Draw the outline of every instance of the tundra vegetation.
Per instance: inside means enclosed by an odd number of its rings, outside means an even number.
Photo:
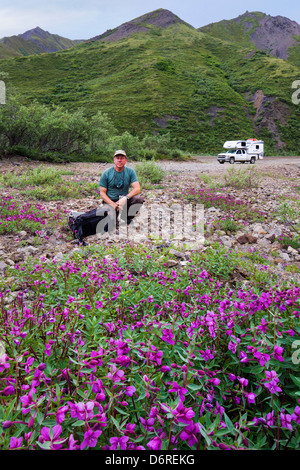
[[[246,258],[216,242],[190,252],[187,262],[170,265],[172,245],[136,243],[130,241],[117,243],[95,242],[67,253],[63,258],[31,257],[6,269],[0,280],[0,395],[0,449],[61,449],[162,450],[298,449],[300,444],[299,353],[300,284],[272,274],[271,266],[258,251]],[[77,177],[76,166],[40,164],[20,172],[18,178],[11,172],[2,173],[0,183],[2,187],[0,221],[1,240],[9,236],[23,247],[22,231],[34,237],[36,246],[45,242],[51,234],[56,233],[70,241],[71,237],[63,231],[66,216],[61,209],[65,201],[80,200],[83,196],[98,191],[83,174]],[[235,175],[228,173],[222,198],[204,182],[205,190],[180,191],[182,201],[201,201],[207,210],[212,206],[222,209],[224,216],[211,230],[225,230],[234,234],[243,222],[271,218],[274,214],[259,212],[226,193],[236,182]],[[170,184],[166,185],[166,175],[157,170],[155,162],[139,162],[137,168],[151,187],[148,193],[155,195],[160,186],[171,198],[181,185],[174,175]],[[290,225],[299,228],[295,213],[284,213],[279,201],[278,219],[283,214]],[[241,268],[247,273],[247,284],[236,274]],[[49,211],[51,196],[62,204]],[[247,169],[243,183],[249,185]],[[252,185],[256,186],[258,179],[251,176]]]

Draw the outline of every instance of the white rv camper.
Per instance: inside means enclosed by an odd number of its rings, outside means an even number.
[[[222,164],[228,162],[231,164],[238,162],[242,163],[249,162],[253,164],[259,159],[263,159],[264,151],[264,142],[260,140],[254,139],[246,139],[248,140],[230,141],[226,141],[223,146],[228,151],[218,154],[217,160]]]

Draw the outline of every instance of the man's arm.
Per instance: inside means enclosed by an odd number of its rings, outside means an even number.
[[[118,207],[117,203],[113,202],[107,195],[107,188],[100,186],[100,196],[105,203],[111,205],[114,209],[118,209]]]
[[[125,196],[124,196],[115,203],[120,207],[123,207],[125,204],[127,200],[127,197],[128,196],[130,200],[133,196],[134,196],[140,193],[141,192],[140,183],[137,181],[132,183],[132,190],[129,192],[127,196]]]

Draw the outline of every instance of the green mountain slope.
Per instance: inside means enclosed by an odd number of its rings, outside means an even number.
[[[291,62],[299,66],[300,58],[299,42],[300,40],[300,25],[294,21],[281,16],[277,16],[273,17],[261,12],[248,12],[247,12],[231,20],[224,20],[201,27],[199,31],[203,32],[217,38],[260,50],[278,58],[287,59]]]
[[[72,111],[82,106],[88,116],[100,110],[107,113],[121,132],[127,130],[135,134],[169,132],[183,149],[204,153],[220,151],[225,140],[256,137],[265,139],[268,153],[281,151],[298,152],[300,141],[299,107],[291,102],[291,83],[299,78],[299,68],[284,60],[269,56],[244,42],[236,44],[196,30],[188,25],[178,21],[166,27],[153,25],[144,21],[145,31],[135,32],[128,37],[112,41],[100,39],[78,45],[64,51],[0,61],[0,70],[9,73],[7,84],[19,90],[25,103],[36,99],[42,103],[62,105]],[[158,16],[165,10],[158,10]]]
[[[0,59],[5,58],[25,56],[35,54],[39,54],[47,52],[53,52],[63,50],[74,46],[82,42],[81,40],[71,40],[45,31],[38,27],[37,27],[22,34],[0,39]]]

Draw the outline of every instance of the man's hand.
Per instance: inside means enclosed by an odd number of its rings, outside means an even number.
[[[121,212],[123,208],[127,202],[127,197],[125,196],[123,197],[116,202],[117,208],[116,210],[119,210]]]

